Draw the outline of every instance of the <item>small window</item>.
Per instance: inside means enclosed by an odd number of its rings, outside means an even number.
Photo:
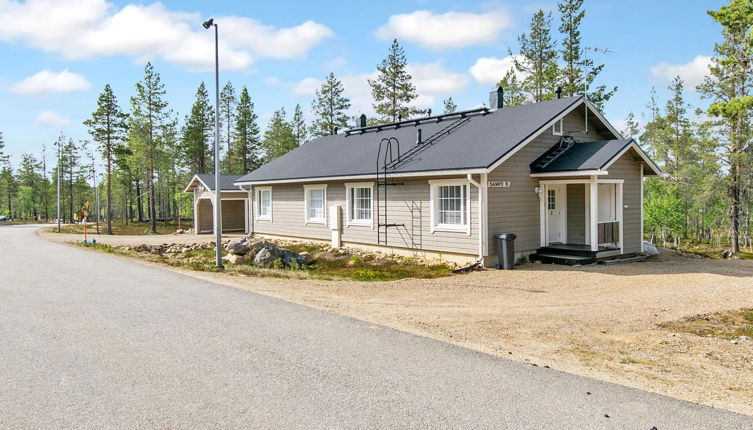
[[[257,190],[257,214],[256,218],[259,220],[272,220],[272,192],[271,188],[262,188]]]
[[[372,225],[372,192],[373,184],[360,184],[346,185],[348,197],[348,224],[357,225]]]
[[[431,183],[432,199],[433,230],[469,231],[469,214],[468,210],[469,188],[468,184],[461,181],[437,181]]]
[[[304,186],[305,198],[305,223],[319,223],[323,224],[327,222],[325,217],[326,211],[326,185],[316,185],[312,186]]]
[[[556,210],[556,190],[553,189],[549,189],[547,194],[548,208],[550,210]]]

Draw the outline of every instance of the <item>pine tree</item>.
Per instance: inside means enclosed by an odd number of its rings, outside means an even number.
[[[132,136],[136,138],[136,155],[144,161],[148,192],[149,212],[152,233],[157,233],[156,224],[156,206],[155,173],[159,157],[163,155],[162,146],[163,148],[162,136],[164,129],[171,118],[171,113],[168,109],[168,103],[164,98],[166,93],[159,74],[155,72],[151,63],[146,63],[144,80],[136,84],[136,96],[131,98],[132,111],[130,125],[130,129],[137,132]]]
[[[753,47],[753,7],[750,0],[731,0],[728,5],[723,6],[718,10],[708,12],[715,22],[721,24],[723,40],[715,45],[710,74],[698,88],[703,97],[712,101],[707,111],[709,116],[720,119],[717,124],[723,137],[720,147],[722,161],[727,165],[726,184],[730,208],[729,212],[731,231],[732,253],[739,253],[739,238],[742,190],[745,185],[746,175],[743,169],[751,164],[751,148],[753,144]]]
[[[448,98],[443,101],[444,113],[446,114],[453,113],[457,111],[457,106],[451,97]]]
[[[344,88],[341,81],[336,78],[334,73],[330,73],[322,84],[320,88],[316,90],[316,97],[312,104],[312,111],[316,117],[312,123],[310,131],[313,136],[325,136],[335,134],[335,128],[345,128],[348,124],[348,116],[346,112],[351,106],[350,100],[344,96]]]
[[[517,71],[525,76],[522,87],[530,95],[534,102],[538,102],[554,98],[554,93],[558,76],[557,53],[556,44],[551,35],[551,13],[544,14],[543,10],[539,10],[532,17],[529,34],[521,34],[518,38],[521,59],[514,57],[514,64]]]
[[[208,173],[212,171],[212,167],[210,163],[212,153],[211,148],[210,141],[213,135],[214,121],[214,110],[210,105],[208,92],[204,83],[202,81],[196,91],[195,101],[191,109],[190,114],[186,115],[185,122],[182,131],[181,143],[184,160],[185,165],[190,169],[192,173]]]
[[[584,50],[581,46],[581,39],[580,26],[586,12],[582,8],[584,0],[562,0],[558,5],[561,16],[559,31],[563,35],[561,55],[564,65],[561,70],[562,78],[562,91],[565,96],[583,95],[588,87],[588,99],[602,110],[604,103],[610,99],[616,91],[617,86],[608,91],[605,85],[601,85],[591,88],[594,81],[604,68],[604,64],[595,66],[593,60],[584,58]]]
[[[298,147],[292,125],[286,121],[284,107],[274,112],[265,132],[262,144],[265,154],[265,162],[271,161]]]
[[[221,141],[226,149],[225,158],[223,165],[225,171],[228,171],[228,162],[232,149],[232,144],[235,140],[233,135],[235,128],[235,115],[237,100],[234,88],[229,80],[220,93],[220,128],[224,130],[224,135]]]
[[[107,84],[98,99],[97,110],[92,113],[92,117],[83,123],[88,127],[93,140],[99,144],[99,148],[106,164],[106,204],[107,234],[112,235],[112,219],[113,215],[112,206],[112,174],[114,157],[123,145],[127,124],[127,115],[121,111],[116,98],[109,84]]]
[[[303,144],[307,141],[308,131],[304,120],[301,106],[298,103],[295,108],[293,118],[292,117],[291,125],[296,142],[296,145],[299,146]]]
[[[260,144],[259,139],[260,131],[257,121],[258,118],[254,111],[254,104],[251,99],[247,89],[244,87],[241,92],[235,115],[235,143],[232,147],[230,168],[228,172],[234,174],[244,174],[254,170],[260,166],[259,156]]]
[[[376,113],[381,116],[380,122],[395,122],[401,119],[407,119],[412,116],[422,114],[423,110],[414,107],[409,104],[418,97],[416,89],[411,80],[411,75],[406,71],[407,61],[403,49],[395,38],[391,46],[387,57],[377,67],[378,75],[375,80],[368,80],[372,92],[373,104]]]
[[[26,153],[22,155],[21,162],[17,171],[17,182],[20,187],[23,187],[24,194],[24,198],[20,199],[17,205],[19,213],[22,218],[31,219],[36,219],[39,212],[39,198],[41,182],[41,175],[39,174],[40,164],[33,154]]]
[[[527,98],[522,86],[522,84],[518,79],[514,71],[510,68],[506,73],[502,80],[497,85],[503,89],[504,106],[515,106],[524,104],[527,102]]]

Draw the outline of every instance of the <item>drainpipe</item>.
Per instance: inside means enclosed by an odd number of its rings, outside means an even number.
[[[478,202],[479,246],[479,253],[478,262],[483,264],[483,260],[485,253],[485,246],[486,238],[484,233],[486,220],[484,214],[486,187],[486,182],[484,179],[485,174],[481,174],[481,179],[482,183],[477,182],[473,179],[472,174],[468,173],[467,176],[467,181],[478,189],[479,203]]]

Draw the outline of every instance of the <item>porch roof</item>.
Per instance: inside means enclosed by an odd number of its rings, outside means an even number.
[[[194,188],[200,184],[209,190],[214,191],[215,187],[215,175],[211,174],[197,174],[193,176],[184,190],[187,193],[193,192]],[[242,191],[239,187],[234,184],[242,175],[220,175],[220,191]]]
[[[644,171],[646,175],[661,175],[660,171],[633,139],[617,139],[610,140],[587,142],[577,142],[559,154],[556,158],[542,166],[538,160],[531,164],[531,174],[538,174],[570,172],[585,172],[604,171],[615,161],[629,150],[633,148],[648,168]]]

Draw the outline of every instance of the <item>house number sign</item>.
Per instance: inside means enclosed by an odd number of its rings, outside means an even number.
[[[488,181],[488,187],[493,188],[507,188],[511,185],[510,181]]]

